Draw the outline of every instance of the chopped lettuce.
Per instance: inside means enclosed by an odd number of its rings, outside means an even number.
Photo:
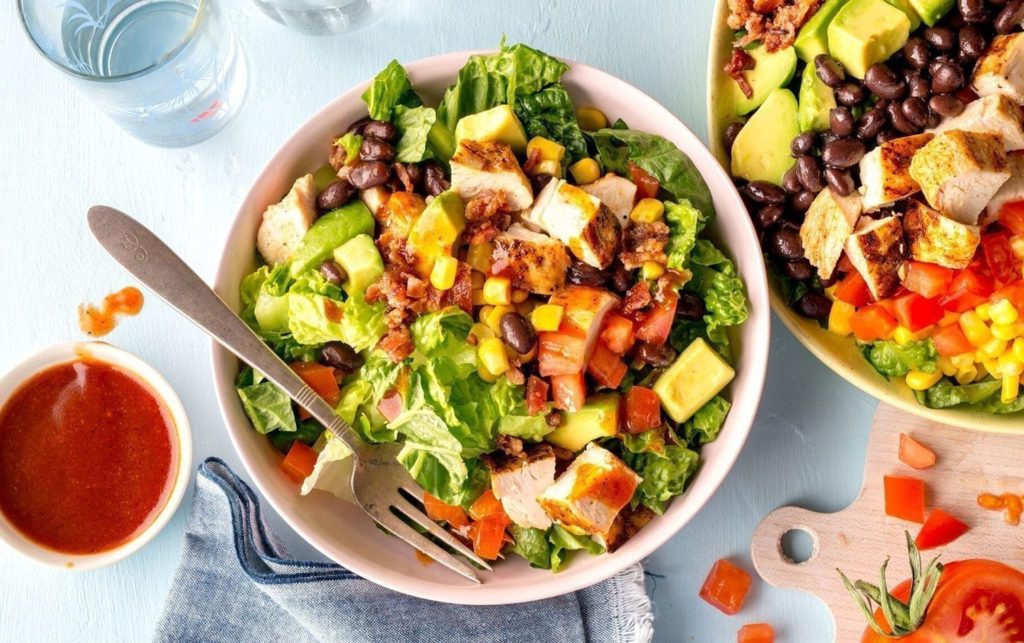
[[[551,546],[550,554],[551,568],[553,572],[559,571],[567,561],[569,551],[584,550],[593,555],[603,554],[605,550],[601,544],[589,537],[574,535],[559,525],[555,524],[551,528],[548,535]]]
[[[989,379],[965,385],[956,385],[947,378],[943,378],[927,390],[915,392],[918,402],[930,408],[946,408],[964,405],[971,409],[994,414],[1005,414],[1014,413],[1024,410],[1024,395],[1020,395],[1013,402],[1005,403],[1001,401],[1001,381],[996,379]]]
[[[747,302],[743,284],[736,271],[735,265],[707,239],[698,239],[694,245],[691,257],[691,269],[694,278],[686,287],[696,290],[703,298],[707,312],[703,319],[706,326],[704,333],[720,352],[729,360],[731,352],[726,328],[744,323],[748,317]]]
[[[687,267],[690,260],[690,255],[697,241],[697,236],[704,228],[707,220],[704,214],[685,199],[677,203],[666,200],[664,218],[670,230],[669,240],[666,249],[667,259],[666,266],[671,269],[679,270]]]
[[[297,430],[293,432],[285,431],[273,431],[267,435],[272,444],[282,453],[287,453],[295,442],[301,442],[312,447],[324,431],[324,427],[314,419],[310,418],[299,422],[297,426]]]
[[[672,498],[681,494],[689,480],[696,471],[699,463],[698,453],[678,444],[668,444],[661,454],[653,452],[635,453],[627,452],[623,454],[625,463],[644,479],[633,494],[632,507],[642,504],[658,514],[662,514],[666,502]]]
[[[650,453],[661,455],[665,453],[666,444],[665,439],[665,432],[664,428],[656,428],[636,434],[623,434],[621,437],[622,448],[627,452],[635,454]]]
[[[414,107],[422,106],[422,101],[413,90],[405,69],[397,60],[392,60],[385,68],[374,77],[366,91],[362,95],[362,99],[367,106],[370,117],[376,120],[391,121],[397,106]]]
[[[559,83],[544,88],[536,93],[521,97],[513,108],[524,127],[529,138],[540,136],[557,142],[565,147],[566,153],[563,162],[568,164],[587,156],[587,144],[576,117],[574,104],[565,87]]]
[[[398,106],[395,111],[396,115],[394,123],[400,135],[396,148],[396,160],[405,163],[416,163],[424,160],[430,156],[429,145],[429,133],[436,120],[436,114],[435,109],[421,106],[410,108],[402,106]]]
[[[327,491],[339,498],[348,502],[355,502],[351,486],[351,479],[353,468],[352,450],[344,441],[335,437],[326,431],[318,442],[319,454],[312,473],[303,481],[300,491],[301,495],[306,495],[316,488]]]
[[[716,396],[696,412],[683,426],[683,437],[688,444],[695,445],[702,445],[712,442],[717,438],[732,404],[720,396]]]
[[[879,373],[888,378],[893,377],[904,377],[911,369],[930,373],[934,373],[937,368],[937,354],[934,344],[930,339],[920,341],[911,341],[901,345],[893,341],[879,341],[861,345],[864,356],[867,360]]]
[[[342,341],[358,351],[366,350],[374,346],[387,331],[384,303],[367,304],[361,297],[354,297],[342,302],[337,302],[327,297],[310,292],[290,292],[288,299],[288,327],[295,340],[302,344],[320,344],[332,341]]]
[[[278,430],[295,433],[297,427],[290,399],[286,394],[253,369],[245,367],[236,380],[236,389],[242,404],[244,411],[257,432],[265,434]]]
[[[522,527],[514,524],[509,527],[513,537],[512,552],[521,556],[527,560],[532,567],[543,569],[551,569],[551,547],[548,537],[548,531],[536,528]]]
[[[353,132],[348,132],[342,136],[336,141],[336,145],[340,148],[344,149],[346,153],[345,165],[353,164],[358,158],[359,151],[363,142],[363,137]]]

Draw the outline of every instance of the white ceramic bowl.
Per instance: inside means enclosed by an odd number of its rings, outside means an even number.
[[[50,367],[74,361],[86,357],[110,364],[129,372],[144,382],[165,406],[171,416],[177,436],[177,465],[171,490],[164,505],[149,525],[132,539],[113,549],[98,553],[85,555],[64,553],[44,547],[28,539],[11,525],[0,512],[0,539],[18,553],[34,561],[48,566],[79,570],[87,570],[107,566],[126,558],[146,545],[168,522],[179,506],[188,485],[192,459],[192,444],[189,422],[181,402],[170,385],[156,370],[134,355],[104,342],[62,343],[48,347],[19,363],[0,379],[0,409],[4,406],[15,390],[36,374]]]
[[[719,216],[711,230],[734,258],[750,297],[750,319],[736,332],[737,376],[727,393],[734,405],[719,440],[703,448],[704,464],[685,495],[674,500],[663,516],[654,520],[614,554],[597,557],[579,556],[560,574],[530,568],[525,561],[517,558],[496,564],[494,573],[481,573],[482,585],[473,586],[438,565],[421,565],[411,550],[397,539],[384,537],[360,509],[322,492],[300,497],[297,486],[279,471],[280,454],[249,425],[232,384],[239,366],[229,352],[213,344],[214,383],[231,438],[255,483],[267,500],[303,538],[327,556],[362,576],[394,590],[432,600],[466,604],[494,604],[533,601],[583,588],[609,577],[653,552],[684,526],[709,499],[736,460],[751,427],[763,388],[769,340],[769,312],[764,267],[755,233],[732,182],[695,135],[662,106],[635,87],[604,72],[573,61],[567,61],[573,68],[563,79],[578,106],[597,105],[612,118],[622,117],[631,127],[663,135],[680,147],[694,162],[710,187]],[[359,97],[369,83],[363,83],[338,97],[299,128],[270,161],[255,182],[241,206],[229,236],[214,287],[231,307],[239,307],[238,284],[253,268],[255,235],[264,209],[285,194],[297,176],[313,171],[326,161],[333,136],[367,112]],[[472,51],[432,57],[406,65],[415,88],[428,104],[435,104]]]

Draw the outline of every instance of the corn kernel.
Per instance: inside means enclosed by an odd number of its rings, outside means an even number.
[[[550,160],[543,160],[532,167],[528,173],[532,176],[544,174],[550,175],[556,178],[562,178],[562,166],[558,161]]]
[[[531,316],[531,322],[536,331],[557,331],[560,325],[564,313],[564,309],[561,305],[547,304],[542,304],[533,310]]]
[[[1014,323],[1007,325],[993,323],[991,327],[991,332],[994,337],[1001,340],[1010,341],[1017,337],[1024,335],[1024,324],[1020,323]]]
[[[481,361],[478,365],[477,371],[479,375],[484,381],[492,383],[497,381],[501,374],[494,374],[489,372],[485,366]]]
[[[969,342],[978,348],[991,339],[991,334],[988,327],[978,314],[974,311],[966,311],[960,316],[959,323]]]
[[[983,353],[986,358],[997,358],[1006,351],[1008,345],[1008,341],[992,337],[989,341],[978,348]]]
[[[524,302],[529,296],[529,292],[525,290],[513,289],[511,298],[512,302],[516,304]]]
[[[1014,340],[1012,348],[1012,352],[1015,358],[1023,362],[1024,362],[1024,337],[1020,337]]]
[[[985,369],[988,373],[994,377],[1000,377],[998,359],[994,358],[990,358],[983,361],[982,363]]]
[[[972,383],[978,378],[979,372],[977,368],[972,365],[970,367],[958,370],[955,375],[955,378],[959,385],[964,385]]]
[[[1010,350],[997,357],[998,371],[999,375],[1004,377],[1008,376],[1019,375],[1024,371],[1024,363],[1016,359]]]
[[[1018,320],[1019,314],[1017,310],[1009,300],[1005,299],[1002,299],[990,305],[989,308],[991,319],[995,324],[1006,325],[1014,324]],[[982,304],[983,307],[988,304]]]
[[[847,336],[851,334],[852,330],[850,324],[850,320],[856,310],[854,306],[840,300],[835,300],[830,311],[828,322],[828,329],[831,333],[842,336]]]
[[[475,336],[478,341],[482,339],[496,337],[496,333],[480,321],[472,325],[469,334]]]
[[[638,223],[652,223],[662,220],[664,213],[664,204],[659,200],[652,198],[643,198],[635,205],[629,215],[631,220]]]
[[[910,370],[906,376],[906,383],[912,390],[923,391],[934,385],[941,379],[943,375],[941,371],[937,370],[933,373],[928,373],[916,370]]]
[[[484,304],[478,312],[478,319],[481,323],[485,323],[485,321],[493,309],[492,305]]]
[[[484,323],[496,333],[500,335],[500,321],[503,316],[510,312],[515,312],[513,307],[505,305],[498,305],[490,309],[485,316],[481,314],[481,321]]]
[[[479,243],[477,244],[469,244],[467,252],[466,262],[475,270],[486,274],[490,271],[493,248],[492,243]]]
[[[581,129],[585,131],[594,131],[608,127],[608,120],[605,114],[601,111],[595,108],[589,107],[584,107],[577,110],[576,114],[578,123]]]
[[[538,136],[534,136],[527,144],[527,157],[532,157],[532,152],[536,151],[540,160],[544,161],[549,160],[559,162],[563,159],[565,152],[564,146],[552,140]]]
[[[1017,375],[1007,376],[1002,379],[1001,398],[1001,402],[1008,404],[1015,401],[1019,395],[1020,381],[1020,374]]]
[[[600,177],[600,168],[595,160],[591,158],[583,158],[569,167],[569,170],[577,184],[582,185],[594,182]]]
[[[474,288],[471,293],[472,295],[472,302],[474,306],[479,306],[485,304],[482,288]]]
[[[959,370],[952,362],[950,358],[945,356],[939,356],[937,359],[937,365],[944,375],[950,377],[954,376]]]
[[[509,278],[503,277],[488,277],[484,284],[483,291],[486,303],[494,305],[507,305],[511,303],[511,282]]]
[[[973,353],[965,353],[963,354],[954,356],[949,359],[953,365],[959,369],[970,367],[974,365],[975,361]]]
[[[902,346],[914,341],[915,337],[914,334],[907,327],[900,325],[895,330],[893,333],[893,339],[897,344]]]
[[[1010,240],[1011,251],[1017,260],[1024,262],[1024,236],[1013,236]]]
[[[479,341],[478,352],[478,356],[482,365],[488,373],[495,375],[500,375],[507,371],[509,366],[508,360],[504,346],[500,339],[494,338],[485,338]]]
[[[646,261],[642,264],[641,271],[641,275],[644,280],[652,281],[657,279],[665,273],[665,267],[661,264],[655,261]]]
[[[446,255],[441,255],[436,259],[430,275],[430,281],[434,288],[444,291],[452,288],[455,281],[458,265],[458,260],[453,257]]]
[[[938,323],[940,327],[944,327],[952,325],[958,323],[961,314],[950,311],[946,311],[943,317]]]
[[[991,313],[991,307],[989,303],[985,302],[975,307],[974,311],[983,321],[988,322],[992,320]]]

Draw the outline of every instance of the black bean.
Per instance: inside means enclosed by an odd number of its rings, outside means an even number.
[[[785,191],[781,187],[766,181],[753,181],[746,184],[742,189],[743,193],[756,203],[769,203],[776,204],[784,202],[786,197]]]
[[[390,167],[384,163],[379,161],[363,161],[355,165],[349,173],[348,178],[352,185],[361,190],[368,189],[386,183],[390,177],[391,173]]]
[[[834,90],[836,100],[840,105],[851,106],[858,104],[864,101],[866,97],[866,91],[862,86],[853,82],[846,82]]]
[[[783,187],[788,193],[793,194],[801,191],[804,189],[799,177],[796,166],[792,167],[784,174],[782,182]]]
[[[961,66],[952,62],[936,61],[931,64],[929,68],[932,78],[932,93],[937,94],[942,94],[951,93],[962,87],[965,79],[963,70]]]
[[[724,143],[727,150],[731,150],[736,139],[736,138],[743,127],[744,123],[740,122],[735,122],[727,126],[723,135]]]
[[[501,317],[499,324],[502,340],[519,354],[525,354],[531,351],[536,342],[536,334],[533,328],[523,315],[516,312],[510,312]]]
[[[392,176],[384,183],[384,187],[391,193],[399,192],[404,190],[404,185],[400,178],[396,175],[392,174]]]
[[[794,158],[804,154],[808,154],[815,148],[817,141],[815,134],[812,132],[805,132],[794,138],[791,142],[791,152]]]
[[[697,321],[703,318],[707,311],[704,302],[701,297],[694,293],[687,291],[680,291],[679,298],[676,311],[676,315],[683,319],[691,321]]]
[[[911,97],[904,100],[901,105],[901,109],[905,117],[918,128],[923,128],[928,124],[929,111],[927,105],[923,99],[915,97]]]
[[[904,114],[900,103],[892,103],[886,107],[886,112],[890,121],[895,129],[904,134],[915,134],[918,130],[914,124]]]
[[[780,220],[784,214],[784,208],[779,205],[771,204],[760,208],[756,211],[754,221],[757,226],[762,229],[769,228]]]
[[[791,224],[784,224],[773,231],[768,235],[769,248],[772,253],[785,259],[795,260],[803,257],[803,248],[798,227]]]
[[[531,175],[529,178],[531,185],[535,194],[539,194],[554,177],[553,175],[544,173]]]
[[[947,118],[959,115],[964,110],[964,104],[962,100],[956,96],[948,94],[940,94],[932,97],[929,102],[929,107],[934,113]]]
[[[364,161],[380,161],[389,162],[393,160],[395,155],[395,150],[394,146],[380,138],[366,135],[360,147],[359,152],[360,159]]]
[[[1015,30],[1021,23],[1024,18],[1024,0],[1010,0],[999,12],[993,22],[993,27],[998,34],[1008,34]]]
[[[942,118],[937,114],[933,112],[929,111],[929,114],[926,129],[933,129],[939,126],[942,122]]]
[[[355,193],[355,188],[346,180],[340,179],[331,183],[322,190],[317,198],[317,206],[320,211],[324,212],[338,208],[342,206],[350,200]]]
[[[352,122],[346,129],[344,133],[352,133],[362,135],[365,128],[372,120],[368,116]]]
[[[810,279],[815,275],[815,269],[807,259],[802,259],[782,262],[783,271],[790,277],[797,280],[802,281]]]
[[[866,150],[864,143],[857,138],[849,137],[844,137],[828,143],[823,147],[822,159],[827,166],[845,169],[857,164],[865,154]]]
[[[790,208],[797,212],[805,212],[810,206],[816,197],[816,193],[809,190],[805,190],[792,196],[789,201]]]
[[[858,119],[857,126],[857,133],[862,139],[869,140],[875,138],[878,134],[886,125],[886,116],[884,110],[879,108],[874,108],[867,111]]]
[[[840,196],[848,196],[855,190],[855,185],[850,172],[839,168],[829,167],[824,172],[826,181],[831,189]]]
[[[915,70],[907,81],[908,87],[908,92],[910,96],[927,100],[931,93],[930,82],[920,74],[922,73]]]
[[[666,344],[658,345],[654,345],[647,342],[640,342],[636,351],[636,358],[650,365],[655,368],[664,368],[671,365],[675,358],[676,354],[672,348]]]
[[[961,61],[967,62],[976,60],[984,54],[987,46],[987,40],[984,33],[979,27],[972,25],[964,25],[958,32],[959,49],[958,56]]]
[[[922,69],[927,66],[931,56],[928,46],[924,39],[917,35],[909,37],[903,48],[904,57],[912,66],[918,69]]]
[[[321,349],[321,362],[329,366],[351,372],[356,370],[364,364],[364,358],[354,348],[340,341],[330,341],[323,345]]]
[[[604,287],[608,279],[608,274],[599,269],[581,261],[574,260],[569,267],[567,273],[567,279],[571,284],[599,287]]]
[[[983,22],[987,19],[984,0],[957,0],[958,9],[965,22]]]
[[[389,142],[394,141],[397,136],[397,130],[396,126],[389,122],[383,121],[372,121],[367,123],[363,130],[364,135],[378,138]]]
[[[326,281],[336,285],[341,285],[347,276],[343,268],[333,261],[329,260],[321,264],[319,268],[320,273]]]
[[[833,88],[838,87],[845,79],[845,73],[841,65],[833,58],[827,54],[818,54],[814,60],[815,70],[820,80],[826,85]]]
[[[834,141],[841,137],[837,134],[831,130],[827,130],[821,134],[820,139],[822,147],[826,144],[830,142]]]
[[[876,139],[878,144],[880,145],[891,140],[902,137],[902,134],[898,131],[891,128],[887,128],[882,131],[877,135]]]
[[[843,106],[839,106],[830,110],[830,127],[832,132],[842,137],[848,136],[853,133],[855,122],[852,112],[849,107]]]
[[[823,189],[823,184],[821,174],[821,168],[817,158],[809,155],[803,155],[797,158],[796,164],[797,174],[802,185],[808,190],[815,193]]]
[[[620,262],[616,261],[611,270],[611,276],[610,283],[613,290],[621,294],[626,293],[632,286],[634,282],[631,272]]]
[[[876,63],[867,69],[864,79],[864,85],[873,93],[881,98],[890,100],[900,98],[904,95],[907,89],[906,82],[897,75],[890,67],[883,63]]]
[[[793,303],[794,309],[801,315],[807,318],[818,320],[824,320],[828,318],[831,310],[832,304],[831,300],[823,294],[815,291],[809,291]]]
[[[424,162],[424,188],[427,194],[431,196],[436,196],[450,188],[450,183],[445,179],[443,167],[436,161],[431,159]]]
[[[956,44],[956,36],[951,28],[940,26],[930,27],[925,29],[923,35],[925,40],[934,48],[939,51],[949,51],[953,49]]]

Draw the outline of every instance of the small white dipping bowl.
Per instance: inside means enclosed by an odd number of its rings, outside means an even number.
[[[106,363],[128,372],[144,383],[169,412],[175,428],[177,463],[173,484],[164,505],[145,528],[128,541],[112,549],[94,554],[76,554],[57,551],[34,542],[15,528],[0,511],[0,540],[16,552],[31,560],[48,566],[77,570],[87,570],[107,566],[128,557],[148,543],[168,522],[180,504],[188,484],[192,458],[192,444],[189,424],[184,408],[171,386],[156,370],[134,355],[104,342],[80,342],[54,345],[46,348],[16,365],[0,379],[0,410],[4,407],[15,392],[35,375],[51,367],[85,358]]]

